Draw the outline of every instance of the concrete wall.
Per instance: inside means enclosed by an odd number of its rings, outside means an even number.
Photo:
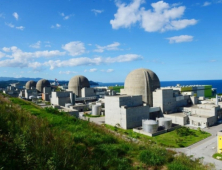
[[[164,117],[171,118],[172,119],[172,123],[182,125],[186,125],[188,121],[188,116],[183,116],[185,117],[179,116],[177,116],[173,114],[164,114]]]
[[[52,92],[50,100],[52,105],[56,105],[65,106],[65,103],[71,103],[70,94],[71,93],[73,92],[68,91],[66,92]]]
[[[48,93],[50,96],[51,92],[51,87],[44,87],[43,89],[43,93]]]
[[[96,95],[93,88],[85,88],[87,87],[81,89],[81,97],[88,97],[95,96]]]
[[[105,112],[106,114],[105,119],[105,123],[114,126],[118,123],[122,128],[127,129],[137,127],[142,125],[142,119],[148,119],[149,117],[149,106],[143,104],[141,95],[137,96],[106,96],[105,99]]]

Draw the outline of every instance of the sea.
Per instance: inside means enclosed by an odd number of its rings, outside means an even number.
[[[161,87],[173,86],[177,86],[175,85],[180,84],[181,86],[190,85],[212,85],[212,89],[213,88],[217,89],[217,93],[222,93],[222,80],[192,80],[188,81],[161,81],[160,84],[161,82]],[[124,86],[124,82],[114,82],[112,83],[99,83],[99,86]]]

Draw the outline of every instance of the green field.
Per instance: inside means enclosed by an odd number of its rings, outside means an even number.
[[[120,89],[123,89],[125,87],[123,86],[110,86],[109,89],[112,90],[116,91],[116,92],[120,93]]]
[[[135,132],[134,133],[132,129],[126,130],[115,127],[108,125],[106,125],[107,128],[120,133],[128,136],[134,138],[139,139],[143,141],[152,141],[152,142],[162,146],[174,148],[186,147],[191,145],[210,136],[211,136],[211,134],[200,130],[195,130],[189,129],[189,130],[188,134],[184,135],[179,135],[177,132],[179,129],[156,136],[152,137],[151,137],[141,134]]]
[[[52,170],[63,169],[87,169],[92,170],[113,169],[124,169],[128,170],[133,169],[168,169],[172,170],[177,169],[182,169],[199,170],[210,169],[208,165],[203,165],[197,160],[190,160],[190,158],[183,155],[174,156],[174,151],[168,151],[160,145],[148,140],[137,144],[133,142],[127,141],[119,135],[115,135],[105,127],[96,125],[87,121],[80,120],[52,108],[43,109],[30,102],[16,98],[8,98],[0,95],[0,169],[48,169]]]

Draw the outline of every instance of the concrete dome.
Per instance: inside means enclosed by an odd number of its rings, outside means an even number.
[[[160,82],[158,76],[152,71],[148,69],[140,68],[142,69],[138,69],[134,70],[128,74],[125,81],[123,93],[129,95],[142,95],[142,101],[146,103],[150,105],[148,106],[153,106],[153,95],[152,93],[155,89],[160,88]]]
[[[82,97],[81,93],[81,89],[85,87],[89,88],[90,86],[90,84],[87,78],[83,76],[79,75],[76,76],[70,79],[68,86],[68,90],[73,91],[77,97]]]
[[[27,90],[28,89],[36,88],[36,82],[31,80],[32,81],[28,81],[25,86]]]
[[[42,79],[38,81],[36,85],[36,89],[40,92],[43,92],[43,88],[46,87],[50,87],[51,86],[49,81],[45,79]]]

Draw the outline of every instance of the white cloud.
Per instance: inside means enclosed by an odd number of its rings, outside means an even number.
[[[52,25],[51,28],[60,28],[61,26],[61,25],[57,23],[56,25]]]
[[[19,26],[17,27],[16,28],[16,29],[23,30],[26,28],[23,26]]]
[[[121,4],[119,1],[116,1],[116,5],[118,8],[117,12],[118,13],[114,14],[114,18],[116,19],[110,20],[110,24],[111,24],[113,29],[117,29],[121,27],[125,28],[129,27],[133,24],[134,24],[141,19],[140,5],[146,1],[142,0],[133,0],[133,2],[128,5],[127,5],[124,3]]]
[[[105,71],[109,73],[115,71],[112,69],[107,69],[109,70]]]
[[[89,69],[89,72],[94,72],[98,70],[95,68],[91,69]]]
[[[104,11],[102,10],[93,9],[91,10],[95,15],[100,14]]]
[[[5,57],[5,53],[2,53],[0,50],[0,58]]]
[[[94,52],[100,52],[101,53],[105,51],[103,50],[109,50],[107,51],[114,50],[120,50],[117,48],[121,45],[120,44],[119,42],[113,42],[115,43],[106,46],[102,46],[96,45],[97,49],[94,50]]]
[[[15,19],[18,20],[19,18],[19,17],[18,13],[15,12],[12,14]]]
[[[51,47],[51,45],[50,44],[46,44],[45,47]]]
[[[72,41],[74,42],[70,42],[62,46],[63,49],[67,51],[68,51],[71,56],[77,56],[82,54],[85,53],[85,48],[84,43],[83,43],[79,41]]]
[[[69,74],[67,75],[72,74],[76,74],[78,72],[72,71],[59,71],[59,74]]]
[[[30,45],[29,47],[38,49],[38,47],[39,49],[41,45],[41,41],[37,41],[36,43]]]
[[[4,47],[1,49],[6,52],[10,52],[10,48]]]
[[[5,23],[5,25],[10,26],[8,27],[14,28],[15,26],[13,24],[9,23]]]
[[[112,57],[105,58],[104,62],[107,63],[113,63],[120,62],[118,63],[123,62],[127,62],[132,61],[139,60],[143,59],[143,57],[139,55],[135,54],[126,54],[124,55],[119,55],[118,57],[110,58]]]
[[[150,32],[154,32],[158,31],[162,32],[170,30],[178,30],[183,29],[191,25],[195,25],[198,21],[194,19],[180,19],[184,14],[186,7],[184,6],[178,6],[172,5],[172,6],[167,3],[163,1],[159,1],[151,4],[152,8],[152,11],[151,9],[147,10],[145,10],[144,6],[142,9],[141,5],[146,1],[142,0],[133,0],[133,2],[127,5],[124,3],[121,4],[118,0],[116,4],[118,8],[116,15],[115,13],[114,15],[114,19],[110,21],[110,25],[111,24],[113,29],[118,29],[122,27],[127,28],[136,23],[139,22],[141,26],[145,31]]]
[[[189,42],[193,41],[193,36],[187,35],[179,35],[181,36],[176,36],[167,38],[169,41],[169,43],[178,43],[185,42]]]
[[[139,55],[135,54],[124,54],[126,55],[122,55],[115,57],[101,58],[103,57],[87,58],[89,57],[74,58],[67,60],[62,60],[64,61],[58,60],[49,60],[49,61],[44,63],[44,65],[49,66],[50,66],[50,69],[54,69],[60,67],[71,67],[85,65],[97,65],[105,63],[107,64],[111,63],[122,62],[127,62],[139,60],[143,59],[143,57]]]
[[[114,69],[108,69],[106,70],[100,70],[101,72],[105,72],[109,73],[114,71]]]
[[[60,13],[59,12],[60,16],[62,16],[64,20],[68,20],[70,17],[75,16],[73,14],[67,15],[63,14],[65,13]]]
[[[207,6],[212,5],[210,4],[212,3],[207,1],[206,2],[205,1],[203,5],[204,7]]]

